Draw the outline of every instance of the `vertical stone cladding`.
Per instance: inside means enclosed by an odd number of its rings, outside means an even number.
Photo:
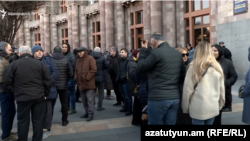
[[[113,46],[115,45],[114,42],[114,23],[113,25],[114,21],[113,23],[114,19],[114,1],[107,0],[106,2],[105,0],[105,23],[106,31],[105,29],[106,37],[106,48],[108,48],[108,49]]]
[[[19,42],[18,46],[20,47],[20,46],[24,45],[24,22],[22,23],[21,24],[18,31],[18,38]]]
[[[44,40],[43,42],[44,44],[43,49],[46,51],[44,52],[51,53],[50,40],[50,22],[49,18],[50,20],[50,15],[48,14],[44,14],[44,27],[43,25],[44,31],[43,29],[44,33],[43,31]]]
[[[165,13],[162,16],[163,30],[163,34],[165,38],[165,39],[169,44],[171,47],[175,47],[176,45],[176,18],[175,13],[176,15],[175,10],[175,1],[162,1],[162,13]]]
[[[185,27],[183,15],[184,15],[184,1],[176,1],[176,27],[177,41],[177,45],[181,45],[181,46],[185,47]]]
[[[116,12],[116,18],[115,18],[117,30],[116,34],[117,40],[117,46],[118,50],[122,50],[120,49],[125,48],[125,27],[124,23],[125,25],[124,18],[124,8],[120,2],[121,1],[116,1],[115,4],[116,10],[115,14]]]
[[[155,32],[162,33],[163,33],[162,26],[162,1],[150,1],[151,18],[151,34]]]
[[[73,39],[72,34],[72,20],[74,20],[72,17],[72,6],[73,5],[69,4],[67,6],[67,12],[68,26],[68,43],[69,43],[71,47],[71,51],[73,51],[73,47],[72,49],[73,44],[73,40],[71,39]]]
[[[88,20],[87,17],[84,16],[85,12],[86,5],[85,7],[85,5],[81,5],[80,8],[81,12],[80,21],[80,28],[81,26],[80,31],[81,31],[80,35],[80,38],[81,44],[79,45],[87,48],[88,46],[87,34],[88,35],[87,33],[88,29],[87,24],[88,26],[87,21]]]
[[[50,18],[51,23],[50,21],[51,35],[51,39],[50,37],[51,45],[51,51],[53,51],[53,48],[57,46],[60,46],[61,48],[61,43],[60,41],[58,45],[58,41],[57,30],[56,19],[56,15],[51,15]]]
[[[210,30],[211,34],[211,44],[218,44],[217,37],[217,27],[218,23],[217,19],[218,17],[218,12],[217,7],[218,1],[211,1],[211,11],[210,15],[211,13],[210,17],[211,29],[210,28],[211,32]]]
[[[101,38],[101,50],[102,52],[107,51],[110,49],[106,48],[106,28],[105,23],[106,25],[105,20],[105,1],[99,1],[100,5],[100,22]]]
[[[76,4],[72,4],[72,49],[74,49],[80,47],[79,36],[79,15],[78,17],[79,11],[78,13],[79,9],[79,6]]]
[[[152,2],[148,1],[143,1],[143,23],[144,35],[144,39],[149,40],[150,40],[151,32],[151,17],[150,6],[151,8],[150,3]]]
[[[39,27],[40,31],[41,45],[42,48],[45,49],[44,34],[44,14],[40,14],[40,23]]]
[[[25,20],[24,23],[24,41],[25,45],[30,46],[31,46],[31,38],[29,26],[29,20]]]

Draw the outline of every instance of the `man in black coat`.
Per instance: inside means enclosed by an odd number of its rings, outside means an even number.
[[[108,71],[110,75],[113,85],[114,90],[116,97],[117,103],[116,103],[112,106],[121,106],[124,101],[119,87],[119,84],[117,83],[119,79],[119,71],[120,59],[121,61],[118,51],[119,50],[115,47],[111,47],[110,54],[110,55],[107,59],[109,64],[108,67]]]
[[[52,59],[56,65],[59,72],[59,74],[56,80],[56,88],[59,95],[60,100],[61,104],[62,118],[62,125],[65,126],[69,123],[68,118],[68,99],[67,86],[69,79],[73,77],[73,71],[70,63],[68,59],[62,54],[62,50],[61,47],[58,46],[54,48],[54,52],[52,56]]]
[[[148,113],[149,125],[161,125],[163,121],[165,125],[175,125],[176,122],[180,99],[180,81],[185,81],[183,80],[185,73],[185,66],[180,53],[173,48],[170,47],[167,42],[164,41],[164,36],[158,33],[154,33],[151,37],[151,42],[153,50],[150,55],[146,57],[147,53],[148,41],[144,43],[142,40],[142,46],[139,57],[138,62],[138,71],[141,73],[148,72]]]
[[[97,72],[95,74],[95,84],[98,90],[98,106],[97,111],[101,111],[106,109],[102,107],[102,105],[104,97],[104,87],[105,83],[104,76],[105,76],[104,74],[104,70],[107,66],[107,62],[106,62],[104,57],[101,52],[100,47],[95,47],[93,52],[90,53],[91,57],[92,55],[96,61],[97,68]]]
[[[229,49],[224,46],[224,42],[222,40],[220,43],[219,41],[219,45],[222,47],[222,51],[225,58],[231,60],[232,62],[232,55]]]
[[[18,140],[23,141],[27,141],[28,137],[30,118],[30,114],[31,114],[33,126],[33,140],[40,141],[42,140],[43,132],[44,116],[46,108],[46,104],[45,100],[47,96],[49,96],[52,83],[51,84],[51,79],[49,71],[46,65],[42,62],[32,57],[31,51],[30,47],[19,47],[20,58],[12,63],[8,68],[8,72],[7,76],[4,80],[7,87],[14,85],[14,95],[17,102],[17,108],[18,130]]]

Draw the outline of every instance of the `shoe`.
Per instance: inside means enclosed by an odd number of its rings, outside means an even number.
[[[231,112],[233,110],[230,108],[225,108],[221,111],[224,112]]]
[[[68,115],[75,114],[76,112],[76,110],[72,109],[71,108],[68,112]]]
[[[87,118],[88,116],[88,114],[85,114],[80,117],[81,118]]]
[[[62,126],[67,126],[69,122],[70,121],[62,121]]]
[[[10,136],[2,140],[3,141],[17,141],[17,138],[15,136],[11,135]]]
[[[113,100],[116,99],[112,96],[107,96],[106,99],[109,100]]]
[[[77,103],[82,103],[82,102],[78,100],[78,101],[75,102]]]
[[[118,111],[122,112],[128,112],[128,111],[124,109],[122,109]]]
[[[87,116],[89,117],[85,120],[88,122],[92,120],[93,120],[93,116]]]
[[[17,135],[17,132],[12,132],[9,134],[13,135]]]
[[[51,135],[51,132],[49,131],[45,131],[47,132],[43,133],[43,138],[41,139],[45,139]]]
[[[117,104],[113,104],[113,106],[121,106],[123,104],[121,103],[115,103]]]
[[[130,112],[126,112],[125,116],[129,116],[133,114],[132,113],[130,110]]]
[[[43,129],[43,132],[46,132],[47,130],[48,129]]]
[[[99,107],[98,106],[97,111],[101,111],[106,109],[105,108],[101,107]]]

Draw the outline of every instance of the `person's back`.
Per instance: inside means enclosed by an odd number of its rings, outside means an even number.
[[[106,64],[105,65],[105,60],[104,56],[102,56],[101,52],[98,52],[94,51],[90,53],[91,57],[92,55],[96,61],[97,68],[97,72],[95,74],[95,82],[104,82],[104,71]]]

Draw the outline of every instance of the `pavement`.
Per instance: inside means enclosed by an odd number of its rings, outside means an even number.
[[[106,141],[104,140],[111,141],[141,141],[140,134],[140,127],[132,126],[131,124],[132,116],[125,116],[124,113],[120,113],[119,111],[122,107],[114,107],[113,104],[117,101],[113,100],[106,100],[106,98],[103,102],[104,111],[96,111],[95,113],[94,120],[90,122],[86,122],[85,119],[81,119],[80,117],[84,112],[82,103],[76,103],[76,107],[77,113],[69,116],[68,118],[70,122],[66,127],[61,126],[61,120],[60,103],[61,102],[57,101],[54,111],[53,123],[51,131],[53,134],[44,141],[48,141],[92,141]],[[243,105],[243,99],[238,98],[237,94],[238,88],[245,82],[242,80],[238,80],[232,88],[233,100],[232,112],[223,113],[222,118],[222,124],[225,125],[246,125],[241,122]],[[17,120],[15,119],[13,127],[13,131],[17,131]],[[31,141],[32,133],[32,124],[30,124],[29,141]],[[113,92],[112,91],[112,95],[115,96]],[[98,100],[96,97],[96,103]]]

